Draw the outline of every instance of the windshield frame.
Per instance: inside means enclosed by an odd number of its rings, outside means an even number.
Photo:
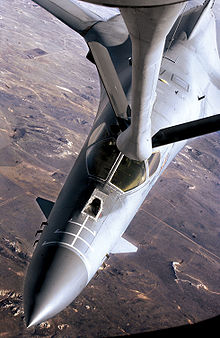
[[[102,144],[108,141],[114,141],[116,145],[116,141],[114,137],[108,137],[90,145],[87,149],[86,152],[86,165],[87,171],[89,176],[96,179],[97,180],[101,182],[108,182],[113,170],[114,170],[115,166],[117,166],[118,162],[120,163],[120,160],[122,153],[118,150],[119,153],[114,162],[106,177],[107,178],[103,178],[99,176],[92,174],[90,170],[89,172],[88,160],[88,156],[87,153],[92,147],[96,147],[98,145],[102,143]]]
[[[93,147],[99,146],[99,144],[103,144],[106,142],[114,141],[116,144],[116,141],[114,137],[108,137],[92,144],[87,148],[86,153],[86,164],[87,170],[89,177],[90,177],[104,184],[104,185],[108,185],[115,190],[116,190],[122,194],[128,194],[141,188],[147,181],[149,179],[148,164],[147,160],[143,161],[145,168],[145,176],[144,181],[140,184],[129,190],[125,191],[120,188],[116,185],[111,182],[111,181],[122,161],[124,157],[127,157],[122,153],[118,149],[119,153],[114,162],[106,177],[107,178],[101,178],[100,176],[94,175],[89,170],[87,154],[87,151],[91,149]]]
[[[140,184],[129,190],[125,191],[120,188],[116,185],[111,182],[111,181],[115,174],[122,161],[125,156],[124,154],[120,152],[120,159],[118,161],[117,165],[112,169],[111,174],[108,179],[106,183],[108,183],[110,186],[115,188],[115,189],[123,194],[128,194],[133,192],[141,188],[142,188],[143,185],[146,184],[147,181],[149,177],[148,176],[148,169],[146,160],[141,162],[145,163],[144,164],[145,168],[145,177],[144,181]]]

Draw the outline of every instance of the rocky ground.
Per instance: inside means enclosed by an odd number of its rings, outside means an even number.
[[[129,334],[185,324],[191,324],[220,314],[220,291],[219,287],[220,257],[219,199],[220,193],[220,134],[216,133],[190,142],[176,158],[155,185],[125,234],[139,249],[136,254],[111,255],[105,270],[100,272],[98,277],[94,278],[74,303],[54,318],[34,328],[26,330],[23,316],[22,293],[25,272],[33,251],[34,235],[44,218],[35,201],[37,196],[55,200],[70,169],[76,158],[92,124],[97,109],[99,98],[98,78],[95,67],[85,58],[87,48],[82,38],[30,1],[13,0],[0,3],[1,46],[0,51],[0,319],[0,337],[97,337]]]

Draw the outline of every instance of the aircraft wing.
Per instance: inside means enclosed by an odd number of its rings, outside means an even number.
[[[96,14],[90,11],[84,7],[83,8],[75,2],[68,0],[33,0],[34,2],[42,7],[52,14],[68,26],[83,36],[87,33],[87,32],[93,25],[99,21],[102,21],[102,18]]]

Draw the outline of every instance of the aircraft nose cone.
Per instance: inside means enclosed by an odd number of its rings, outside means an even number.
[[[60,246],[45,246],[35,252],[27,272],[24,290],[24,309],[27,328],[38,324],[52,317],[61,311],[75,299],[86,285],[88,280],[88,275],[86,267],[84,263],[79,256],[70,250]]]

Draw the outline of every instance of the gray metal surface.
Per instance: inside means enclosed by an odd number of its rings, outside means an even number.
[[[87,270],[85,265],[78,255],[60,245],[58,246],[44,245],[40,250],[36,251],[32,259],[32,263],[29,267],[26,279],[24,294],[24,301],[25,315],[27,326],[34,325],[45,320],[49,317],[53,316],[59,312],[71,302],[83,289],[86,285],[88,280]]]
[[[74,3],[69,0],[62,0],[62,5],[59,0],[32,0],[36,3],[47,10],[59,19],[68,26],[80,34],[84,35],[89,29],[93,25],[102,19],[99,16],[84,8],[83,9],[75,3]]]
[[[151,138],[151,117],[153,105],[156,97],[156,88],[161,64],[165,41],[167,35],[180,13],[184,8],[184,3],[168,6],[164,6],[145,8],[121,8],[121,12],[131,37],[132,45],[132,91],[131,114],[131,126],[120,135],[117,141],[117,145],[120,151],[130,158],[141,161],[149,158],[152,153]]]
[[[88,2],[101,5],[116,7],[146,7],[166,5],[174,4],[184,2],[189,0],[87,0],[81,0]]]
[[[116,115],[122,118],[127,119],[127,114],[128,104],[126,96],[121,84],[110,56],[106,48],[98,42],[94,41],[92,42],[88,42],[88,45],[91,51],[99,72],[100,77],[104,85],[110,101]]]

